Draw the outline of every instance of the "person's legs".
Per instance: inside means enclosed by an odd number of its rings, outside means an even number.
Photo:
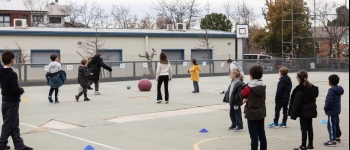
[[[313,132],[313,119],[311,118],[309,118],[307,122],[309,122],[307,124],[308,138],[309,142],[309,146],[313,146],[314,133]]]
[[[194,82],[196,83],[196,92],[199,92],[199,83],[198,82]]]
[[[59,92],[59,88],[54,88],[55,94],[55,102],[58,102]]]
[[[162,100],[161,86],[162,86],[163,81],[163,77],[161,76],[159,76],[157,86],[157,100]]]
[[[278,125],[279,118],[280,116],[280,112],[283,106],[281,103],[282,102],[278,102],[277,104],[276,102],[275,109],[275,117],[274,121],[275,125]]]
[[[52,103],[53,102],[52,95],[54,91],[54,88],[50,88],[48,98],[50,103],[51,102]]]
[[[168,86],[169,80],[169,76],[165,76],[164,79],[164,83],[165,97],[165,101],[169,101],[169,95]]]
[[[284,100],[283,111],[283,118],[282,123],[287,124],[288,114],[288,112],[289,100],[285,101]]]
[[[327,126],[330,138],[331,141],[335,141],[336,139],[336,118],[333,116],[328,116],[328,119]]]
[[[193,83],[194,91],[192,92],[196,92],[197,90],[196,86],[196,82],[194,80]]]
[[[95,80],[93,81],[95,86],[95,91],[98,92],[99,90],[99,80]]]
[[[79,99],[80,97],[80,96],[84,94],[84,98],[88,97],[86,95],[87,90],[87,86],[82,86],[82,91],[77,95]]]
[[[300,120],[300,124],[302,135],[302,146],[305,147],[306,147],[307,135],[307,123],[308,125],[307,119],[303,118],[300,117],[299,120]]]
[[[258,120],[258,126],[257,124],[259,136],[260,146],[260,150],[267,150],[267,142],[265,130],[264,119],[260,119],[262,120]]]
[[[237,127],[236,125],[236,121],[234,109],[233,107],[235,107],[230,105],[230,115],[231,123],[232,123],[229,129],[235,129]]]
[[[248,128],[251,140],[251,150],[258,150],[259,134],[257,121],[253,120],[249,120],[247,119]]]
[[[1,135],[0,140],[0,149],[5,149],[7,145],[8,141],[8,138],[11,134],[15,147],[17,148],[22,147],[24,146],[23,141],[24,140],[20,138],[20,135],[18,125],[19,127],[18,111],[19,103],[2,102],[2,112],[3,122]]]
[[[19,103],[17,103],[17,105],[13,111],[14,120],[14,124],[11,136],[14,144],[15,148],[20,148],[24,147],[23,139],[20,136],[19,119]]]
[[[235,109],[234,110],[234,114],[237,128],[242,129],[243,129],[243,125],[242,114],[241,107],[240,106],[236,106],[239,108]]]
[[[339,115],[337,116],[335,116],[337,120],[336,125],[335,123],[336,129],[336,138],[339,139],[341,137],[342,133],[340,127],[340,122]]]

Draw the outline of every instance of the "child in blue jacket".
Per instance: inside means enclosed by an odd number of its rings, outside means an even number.
[[[52,95],[54,91],[55,93],[55,102],[56,104],[59,103],[58,98],[59,87],[61,87],[66,81],[66,74],[62,69],[60,62],[59,64],[59,59],[57,54],[53,54],[49,57],[52,61],[48,66],[46,71],[47,71],[46,77],[47,81],[47,83],[50,87],[49,96],[48,94],[48,99],[50,103],[53,103]]]
[[[340,138],[342,133],[341,132],[339,124],[339,116],[341,112],[341,97],[344,93],[344,89],[340,86],[338,86],[339,82],[340,79],[338,75],[332,74],[334,75],[329,76],[329,84],[331,88],[328,91],[328,93],[326,99],[324,108],[325,112],[328,117],[328,126],[327,124],[328,131],[330,135],[330,141],[324,143],[325,146],[329,146],[334,147],[337,145],[337,142],[341,142]]]

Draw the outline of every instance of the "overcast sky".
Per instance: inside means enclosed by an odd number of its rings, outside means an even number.
[[[140,17],[147,13],[154,14],[154,11],[150,8],[153,4],[152,3],[158,1],[156,0],[89,0],[90,2],[95,1],[97,1],[99,5],[103,8],[109,13],[112,7],[112,4],[120,5],[125,6],[130,8],[132,14],[134,14]],[[257,19],[257,23],[262,24],[264,24],[264,19],[262,15],[262,7],[265,7],[265,0],[230,0],[234,3],[238,1],[245,1],[247,5],[253,9],[255,13],[259,18]],[[211,13],[212,12],[224,13],[223,5],[224,1],[228,1],[227,0],[197,0],[200,5],[200,7],[204,9],[204,7],[208,1],[209,1],[211,9]],[[324,1],[331,2],[335,2],[339,4],[343,4],[348,0],[326,0]],[[80,3],[78,4],[83,4],[86,0],[71,0]],[[61,4],[65,4],[67,0],[59,0],[60,5]],[[314,0],[305,0],[306,3],[311,4],[312,4]],[[349,7],[349,3],[347,3],[348,9]],[[320,0],[316,0],[316,2],[318,1]]]

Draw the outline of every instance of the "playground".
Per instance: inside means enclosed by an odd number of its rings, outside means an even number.
[[[152,81],[153,86],[151,92],[140,92],[137,86],[138,81],[112,82],[100,83],[100,91],[102,95],[93,96],[93,91],[88,91],[88,95],[91,101],[87,102],[82,101],[76,102],[74,97],[78,92],[78,85],[65,85],[60,88],[60,104],[50,104],[47,99],[49,86],[24,87],[25,93],[22,97],[20,108],[20,128],[25,144],[37,150],[84,150],[92,147],[96,150],[234,150],[250,150],[250,140],[245,119],[243,120],[245,129],[243,132],[228,131],[230,124],[229,113],[229,105],[222,102],[224,95],[220,95],[221,91],[226,90],[231,80],[226,76],[219,77],[201,77],[199,83],[200,93],[192,95],[193,86],[189,78],[175,78],[169,83],[170,99],[170,104],[156,104],[156,81]],[[344,87],[345,93],[342,98],[341,128],[343,132],[342,141],[336,148],[323,147],[323,143],[329,140],[328,132],[325,124],[319,123],[327,118],[323,110],[325,98],[328,90],[328,76],[335,72],[309,72],[309,81],[320,88],[320,94],[317,100],[318,108],[318,115],[313,124],[315,135],[314,145],[316,150],[345,150],[349,148],[349,72],[337,72],[341,79],[340,85]],[[274,97],[279,74],[267,74],[262,78],[267,86],[267,116],[265,120],[269,150],[288,150],[300,146],[301,140],[301,135],[299,121],[288,120],[288,128],[271,129],[266,126],[273,121],[274,113]],[[290,73],[293,83],[293,87],[297,86],[296,73]],[[209,132],[204,133],[198,132],[204,128]],[[13,147],[11,139],[9,139],[9,145]],[[248,81],[249,77],[247,75],[244,80]],[[128,91],[127,86],[131,87]]]

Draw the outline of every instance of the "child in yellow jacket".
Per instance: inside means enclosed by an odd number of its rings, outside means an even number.
[[[190,70],[187,72],[191,73],[191,80],[193,81],[194,91],[191,93],[199,93],[199,84],[198,86],[199,78],[199,73],[201,72],[201,68],[200,67],[197,63],[196,59],[193,59],[192,62],[192,66]]]

